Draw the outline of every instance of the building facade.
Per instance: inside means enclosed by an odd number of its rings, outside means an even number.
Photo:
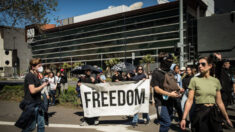
[[[23,73],[24,73],[29,70],[28,69],[29,61],[32,56],[31,50],[27,43],[25,41],[25,34],[24,29],[1,26],[0,27],[0,35],[1,33],[0,40],[0,56],[1,54],[0,63],[0,75],[5,77],[18,76]]]
[[[84,62],[93,65],[102,66],[105,60],[116,58],[130,62],[134,59],[134,63],[138,64],[140,59],[149,53],[157,59],[158,53],[163,52],[175,53],[177,48],[177,44],[179,41],[179,5],[178,1],[154,6],[130,11],[94,19],[81,22],[58,27],[43,31],[42,33],[35,31],[32,43],[30,43],[32,50],[33,58],[42,58],[44,64],[61,64],[65,62],[71,63],[76,62]],[[189,61],[196,55],[190,56],[191,51],[192,52],[196,53],[197,41],[197,22],[196,18],[197,14],[197,6],[201,6],[204,14],[206,7],[204,3],[200,2],[196,4],[191,1],[184,1],[184,31],[185,57],[185,61]],[[29,25],[25,30],[32,28]]]

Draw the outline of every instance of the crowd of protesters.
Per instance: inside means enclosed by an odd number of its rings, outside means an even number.
[[[230,64],[228,60],[224,60],[221,55],[216,53],[208,57],[201,57],[198,62],[198,67],[179,67],[179,65],[173,63],[173,57],[169,54],[163,54],[159,55],[160,67],[155,69],[153,72],[147,74],[144,70],[143,66],[137,66],[135,70],[125,72],[121,72],[117,70],[113,70],[112,82],[127,81],[138,81],[148,79],[150,79],[150,85],[153,91],[153,100],[150,101],[156,106],[157,119],[160,125],[159,132],[167,132],[170,128],[173,117],[177,115],[177,120],[181,129],[185,130],[187,125],[194,132],[206,131],[211,132],[218,132],[222,131],[222,124],[233,128],[233,125],[229,118],[226,110],[228,105],[234,104],[233,96],[235,93],[235,84],[232,73],[230,71]],[[24,90],[25,94],[24,99],[19,106],[23,111],[19,119],[15,125],[23,129],[23,132],[32,131],[34,130],[37,123],[38,132],[43,132],[45,124],[48,124],[48,107],[55,105],[55,101],[56,95],[67,93],[68,87],[68,83],[67,74],[62,69],[54,75],[53,71],[46,69],[44,72],[40,58],[35,58],[30,61],[30,72],[26,75],[24,83]],[[82,83],[106,83],[107,79],[101,69],[98,74],[92,74],[92,69],[86,69],[82,75],[79,75],[76,88],[78,98],[82,102],[81,98],[80,87]],[[99,117],[95,117],[91,118],[83,117],[81,126],[94,125],[99,125]],[[135,113],[130,123],[134,127],[138,125],[138,113]],[[166,80],[173,78],[175,83],[176,84],[170,84],[172,90],[167,89]],[[148,113],[143,113],[144,124],[148,124],[150,120]],[[35,119],[31,117],[35,115]]]

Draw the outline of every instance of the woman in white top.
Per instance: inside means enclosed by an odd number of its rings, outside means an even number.
[[[55,76],[54,78],[54,74],[52,71],[49,75],[49,79],[50,89],[50,103],[51,105],[55,105],[55,100],[56,90],[57,84]]]
[[[56,76],[55,77],[57,84],[56,90],[57,90],[59,96],[60,94],[61,86],[60,82],[61,78],[60,72],[57,72]]]

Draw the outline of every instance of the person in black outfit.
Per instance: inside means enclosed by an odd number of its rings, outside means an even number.
[[[33,131],[35,128],[37,123],[37,131],[40,132],[44,132],[45,127],[43,126],[45,125],[44,116],[45,108],[42,100],[41,99],[41,91],[44,87],[48,85],[48,82],[43,82],[45,83],[41,84],[40,79],[42,79],[37,77],[41,74],[38,74],[43,72],[43,68],[41,63],[41,59],[39,58],[32,58],[30,62],[30,71],[26,76],[24,82],[24,94],[25,92],[24,98],[20,105],[20,106],[23,111],[19,119],[16,123],[15,125],[23,129],[23,132]]]
[[[61,86],[61,92],[62,94],[67,93],[68,87],[67,75],[65,71],[64,73],[64,69],[61,69],[61,78],[60,82]]]
[[[173,59],[171,55],[165,55],[161,54],[159,60],[161,62],[160,65],[160,69],[155,69],[152,74],[152,79],[150,84],[154,89],[154,96],[155,104],[157,111],[158,118],[160,125],[160,132],[166,132],[169,130],[171,123],[171,119],[173,112],[173,98],[177,98],[181,96],[175,91],[171,92],[169,92],[165,91],[163,87],[164,77],[165,74],[159,70],[162,70],[166,72],[167,72],[171,69],[170,68]]]
[[[92,83],[94,84],[98,81],[93,77],[91,75],[91,71],[90,69],[86,69],[85,72],[85,76],[83,76],[79,78],[77,84],[77,88],[78,86],[80,90],[81,83]],[[83,123],[79,125],[83,126],[87,126],[91,124],[93,124],[98,125],[99,123],[98,117],[90,118],[88,118],[84,117]]]
[[[235,92],[234,89],[234,83],[232,79],[233,76],[231,71],[230,70],[230,61],[228,60],[223,59],[225,60],[223,60],[221,55],[219,54],[213,54],[217,57],[216,70],[216,76],[219,80],[221,84],[222,87],[221,92],[222,99],[226,109],[227,107],[227,106],[233,103],[233,98],[232,93]]]
[[[112,77],[112,82],[124,81],[123,80],[122,76],[119,71],[114,71],[114,75]]]

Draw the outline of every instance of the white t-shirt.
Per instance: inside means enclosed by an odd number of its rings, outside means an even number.
[[[50,89],[51,90],[56,90],[56,82],[57,84],[55,77],[50,78],[49,76]]]
[[[59,83],[60,83],[61,77],[55,76],[56,82]]]

